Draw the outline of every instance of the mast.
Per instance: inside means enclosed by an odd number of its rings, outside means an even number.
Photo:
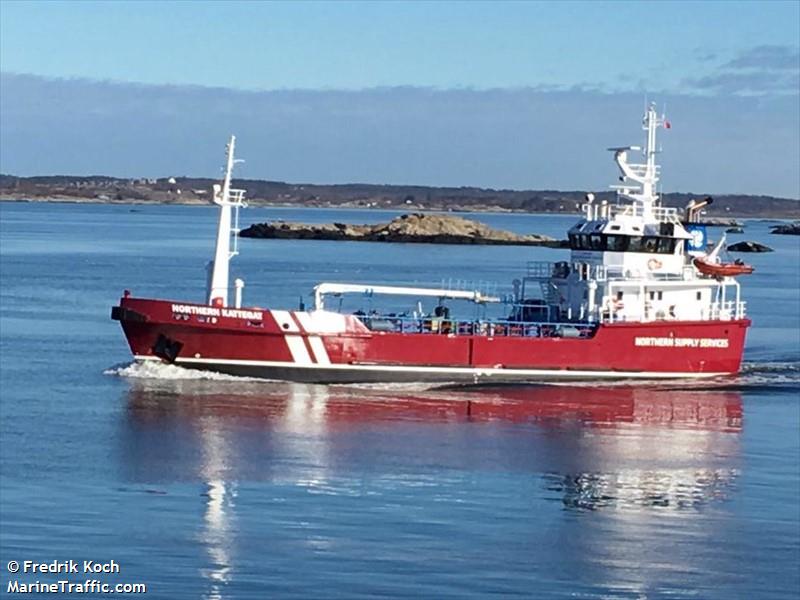
[[[658,127],[662,126],[666,128],[671,127],[663,114],[660,118],[656,112],[655,103],[651,103],[647,108],[643,121],[643,128],[647,133],[646,147],[632,146],[613,148],[608,148],[615,153],[614,158],[622,174],[622,185],[613,185],[611,189],[616,189],[619,196],[632,200],[637,207],[639,213],[646,218],[652,217],[652,209],[659,201],[657,186],[660,177],[660,166],[656,164],[656,155],[658,151],[656,143],[656,132]],[[628,151],[641,151],[645,159],[643,164],[628,163]]]
[[[214,259],[208,265],[210,273],[207,292],[209,305],[228,307],[229,277],[229,262],[232,257],[238,254],[238,209],[245,205],[243,201],[244,190],[231,189],[231,181],[234,164],[242,161],[234,159],[235,141],[233,134],[227,146],[227,156],[225,174],[222,186],[216,183],[213,187],[213,200],[220,208]],[[235,212],[232,216],[233,208]]]
[[[659,179],[658,167],[655,161],[655,156],[657,152],[656,141],[656,131],[658,126],[663,124],[665,121],[657,116],[655,108],[655,103],[651,103],[647,110],[643,124],[643,129],[647,130],[647,145],[645,151],[646,162],[645,175],[642,182],[642,195],[655,201],[657,200],[656,185]]]

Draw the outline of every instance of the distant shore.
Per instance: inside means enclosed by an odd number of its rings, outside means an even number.
[[[118,205],[169,205],[192,206],[210,206],[213,204],[206,200],[188,198],[184,200],[174,201],[167,201],[129,198],[117,199],[101,199],[94,197],[60,196],[36,197],[19,197],[7,195],[0,195],[0,202],[29,203],[54,203],[77,204]]]
[[[297,184],[260,180],[236,179],[232,185],[245,190],[248,204],[255,207],[377,209],[405,212],[483,212],[537,214],[576,214],[589,191],[594,194],[597,202],[615,202],[615,194],[609,190],[518,190],[463,187],[442,187],[403,185],[350,184]],[[217,181],[206,178],[173,177],[156,179],[126,179],[104,176],[56,176],[22,177],[0,174],[0,201],[80,203],[85,204],[184,205],[211,206],[211,188]],[[751,195],[717,194],[704,211],[709,219],[759,218],[800,219],[800,201],[794,199]],[[662,205],[682,210],[690,201],[707,198],[707,194],[691,193],[663,193]]]
[[[365,210],[400,212],[411,209],[417,212],[440,213],[444,212],[463,213],[490,213],[556,215],[577,215],[577,209],[569,210],[524,210],[508,208],[500,206],[481,206],[437,208],[429,208],[422,206],[382,206],[368,207],[360,205],[333,203],[300,204],[289,202],[274,202],[254,200],[248,200],[248,206],[252,208],[322,209]],[[0,202],[15,203],[38,203],[137,206],[177,206],[210,207],[215,206],[207,200],[190,198],[167,201],[136,199],[113,199],[103,200],[98,198],[69,196],[53,197],[24,198],[0,195]],[[708,225],[723,226],[734,226],[740,224],[738,219],[750,219],[784,221],[796,221],[800,216],[800,208],[797,213],[789,214],[773,213],[738,215],[730,212],[725,216],[713,216],[701,222]]]

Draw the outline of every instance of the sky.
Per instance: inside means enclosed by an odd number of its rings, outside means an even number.
[[[225,138],[234,132],[247,161],[240,171],[244,177],[315,183],[367,182],[533,189],[601,189],[617,177],[605,147],[641,142],[640,118],[645,98],[659,102],[674,124],[663,137],[664,190],[715,193],[760,193],[800,198],[800,2],[327,2],[20,2],[0,0],[0,172],[19,174],[105,174],[123,176],[216,175]]]

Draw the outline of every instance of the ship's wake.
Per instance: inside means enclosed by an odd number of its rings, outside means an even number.
[[[134,362],[115,365],[102,372],[106,375],[134,379],[159,380],[194,380],[239,382],[244,381],[264,381],[259,379],[229,375],[215,371],[190,369],[171,364],[156,361]]]
[[[264,378],[237,376],[209,370],[188,369],[177,365],[156,361],[138,362],[134,361],[130,363],[121,363],[113,366],[103,371],[104,375],[120,377],[133,380],[172,381],[200,381],[240,383],[244,382],[255,383],[286,383],[281,381]],[[442,387],[442,383],[405,382],[407,383],[371,383],[331,384],[331,387],[370,391],[423,391]]]
[[[800,390],[800,361],[745,362],[739,375],[697,380],[638,380],[563,382],[523,382],[503,385],[496,382],[473,384],[437,382],[335,384],[329,387],[344,389],[383,392],[420,392],[436,390],[477,389],[484,387],[524,387],[534,385],[544,385],[578,387],[652,387],[682,390],[714,390],[767,391],[789,391]],[[267,379],[236,376],[213,371],[189,369],[175,365],[153,361],[141,362],[134,362],[115,365],[105,370],[103,374],[135,380],[162,381],[173,381],[275,383]]]
[[[788,361],[750,362],[744,363],[739,375],[722,384],[717,388],[767,391],[772,390],[778,391],[785,390],[800,390],[800,360],[792,360]]]

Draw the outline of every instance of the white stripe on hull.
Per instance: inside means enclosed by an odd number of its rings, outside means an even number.
[[[286,335],[284,337],[293,359],[293,362],[299,365],[314,365],[302,337],[298,335]]]
[[[320,337],[318,336],[309,336],[308,339],[311,349],[318,364],[327,366],[331,364],[329,358],[328,354]]]
[[[650,379],[707,378],[730,375],[724,372],[665,372],[643,371],[617,371],[546,369],[486,368],[385,365],[328,364],[322,365],[313,364],[306,350],[307,362],[262,361],[229,359],[178,357],[174,364],[198,367],[204,365],[236,366],[327,371],[334,372],[382,372],[404,374],[471,376],[490,378],[512,377],[516,378],[567,379]],[[136,355],[135,360],[161,360],[159,357]],[[300,336],[286,336],[298,339],[302,345]]]
[[[320,337],[315,335],[308,335],[308,341],[311,351],[310,355],[301,335],[289,335],[293,333],[307,333],[314,332],[313,324],[308,314],[303,312],[296,312],[272,310],[272,314],[281,329],[286,332],[285,338],[294,363],[301,365],[307,365],[316,363],[322,365],[331,365],[328,354]]]

